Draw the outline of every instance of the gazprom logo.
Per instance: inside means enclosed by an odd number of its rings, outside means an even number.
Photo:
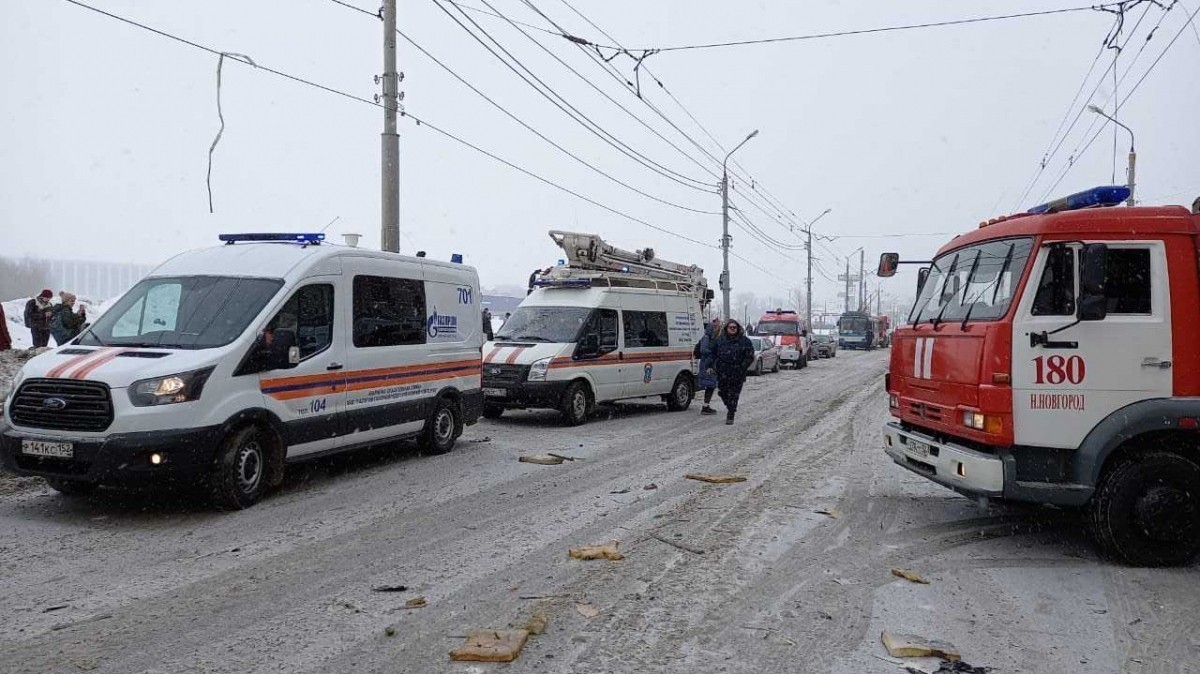
[[[432,314],[427,318],[427,334],[431,337],[457,335],[457,315],[444,315],[438,314],[435,306]]]

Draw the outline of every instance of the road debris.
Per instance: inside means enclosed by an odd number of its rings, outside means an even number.
[[[585,546],[569,549],[569,557],[581,560],[590,560],[605,559],[613,561],[618,561],[624,559],[624,555],[617,550],[619,542],[614,540],[606,544]]]
[[[956,661],[942,660],[937,670],[927,670],[918,668],[910,665],[905,667],[905,671],[911,674],[987,674],[993,670],[989,667],[978,667],[970,665],[961,661]]]
[[[108,613],[102,613],[74,622],[54,624],[51,628],[52,631],[56,631],[72,627],[100,621],[112,618],[114,614]]]
[[[891,571],[892,575],[909,581],[918,584],[930,584],[930,582],[917,573],[897,568],[892,568]]]
[[[42,610],[42,613],[49,613],[64,609],[69,607],[69,605],[57,605],[51,606],[46,608]]]
[[[653,490],[658,489],[658,485],[654,483],[651,483],[644,486],[642,490]]]
[[[426,607],[428,602],[424,596],[419,596],[407,600],[403,608],[408,609],[414,609]]]
[[[937,657],[952,661],[961,660],[961,655],[954,646],[948,643],[929,639],[920,636],[892,633],[884,630],[881,634],[881,640],[890,655],[894,657]]]
[[[836,508],[830,508],[828,509],[823,509],[815,510],[814,513],[825,515],[831,518],[835,519],[839,519],[842,514],[840,510]]]
[[[631,489],[630,487],[625,487],[624,489],[608,492],[611,494],[625,494],[630,493]]]
[[[527,621],[523,629],[531,635],[539,635],[543,633],[548,623],[548,619],[543,612],[535,612]]]
[[[684,477],[688,479],[717,484],[724,484],[744,482],[749,478],[746,477],[727,474],[717,474],[687,473]]]
[[[654,539],[672,546],[685,551],[700,555],[706,552],[702,549],[698,548],[676,541],[665,538],[655,533],[650,535]]]
[[[553,452],[547,452],[548,456],[561,459],[567,461],[571,461],[582,460],[578,457],[573,457],[566,455],[560,454]]]
[[[473,630],[468,634],[465,644],[449,653],[451,661],[498,662],[511,662],[518,657],[529,636],[529,632],[523,629],[517,630]]]
[[[488,443],[492,441],[492,438],[489,436],[482,436],[484,437],[467,440],[466,442],[470,444],[477,444]]]
[[[591,619],[596,617],[601,613],[600,609],[589,603],[580,602],[575,604],[576,611],[582,616],[587,619]]]
[[[565,598],[569,598],[573,595],[563,593],[565,594],[554,594],[532,595],[522,595],[517,598],[523,600],[537,600],[546,599]]]
[[[397,633],[395,628],[389,625],[385,630],[385,635],[389,637],[394,637]]]
[[[518,459],[519,462],[543,465],[558,465],[564,462],[563,458],[547,455],[521,455]]]
[[[404,592],[408,590],[408,587],[404,585],[381,585],[379,586],[375,586],[370,589],[374,592],[387,593]]]

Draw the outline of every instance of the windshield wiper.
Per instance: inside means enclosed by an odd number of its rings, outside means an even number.
[[[1009,247],[1001,267],[992,283],[994,287],[991,303],[994,307],[1000,288],[1000,283],[1007,270],[1010,265],[1015,247],[1015,243],[1010,243]],[[972,300],[969,306],[961,324],[960,329],[964,331],[973,312],[976,301]],[[977,296],[982,297],[982,293],[986,291],[987,287],[984,287]]]
[[[964,304],[967,298],[967,292],[969,291],[971,282],[978,268],[980,259],[982,255],[982,247],[977,252],[967,277],[963,284],[962,296],[958,299],[960,307]],[[945,310],[951,304],[948,300],[943,306],[938,316],[933,328],[935,332]]]
[[[945,291],[950,280],[954,275],[957,268],[958,256],[957,252],[949,268],[946,273],[941,286],[938,292],[938,296],[941,304],[941,307],[937,315],[931,322],[933,330],[936,330],[945,312],[949,305],[949,301],[945,296]]]
[[[537,335],[523,335],[516,337],[507,337],[505,338],[517,341],[525,341],[548,342],[554,341]]]

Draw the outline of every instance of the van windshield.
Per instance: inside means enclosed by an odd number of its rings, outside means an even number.
[[[554,306],[523,306],[517,308],[496,334],[497,340],[569,343],[577,341],[592,309],[584,307]]]
[[[81,337],[79,343],[84,345],[192,349],[214,348],[227,345],[239,336],[283,285],[281,280],[273,279],[202,276],[148,278],[142,280],[101,316]]]
[[[1006,314],[1030,254],[1032,240],[1028,238],[1015,238],[987,242],[949,252],[935,259],[910,316],[910,323],[979,320],[998,320]]]

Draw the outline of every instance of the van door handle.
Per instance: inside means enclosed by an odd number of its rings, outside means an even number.
[[[343,364],[335,362],[330,362],[332,363],[328,364],[326,369],[329,371],[334,371],[343,369]]]
[[[1169,369],[1173,366],[1171,361],[1161,361],[1157,358],[1151,357],[1145,357],[1141,365],[1143,367],[1153,367],[1161,369]]]

